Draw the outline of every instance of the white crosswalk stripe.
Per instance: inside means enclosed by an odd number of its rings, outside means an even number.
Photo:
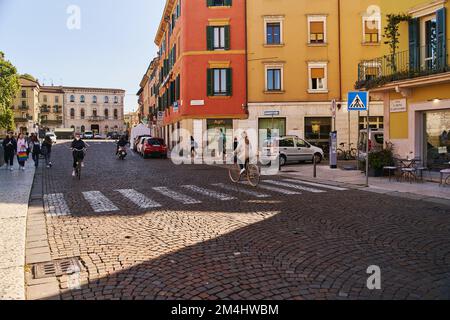
[[[228,195],[226,194],[217,192],[209,189],[203,188],[193,185],[184,185],[183,188],[185,188],[191,191],[210,197],[223,201],[233,200],[237,198]]]
[[[218,183],[216,184],[212,184],[212,186],[218,187],[228,191],[232,191],[240,193],[245,194],[259,198],[266,198],[270,197],[269,195],[246,189],[237,187],[222,183]]]
[[[150,199],[144,195],[132,189],[121,189],[119,190],[115,190],[118,192],[128,199],[132,202],[139,207],[143,209],[157,208],[161,207],[161,204]]]
[[[184,194],[173,191],[165,187],[156,187],[152,189],[161,194],[184,204],[197,204],[202,203],[202,202]]]
[[[83,192],[83,196],[88,202],[92,208],[96,213],[106,212],[119,211],[119,208],[114,205],[110,200],[99,191],[91,191],[87,192]]]
[[[338,191],[345,191],[349,189],[333,186],[323,184],[315,183],[304,181],[297,180],[291,179],[284,179],[283,181],[301,184],[306,185],[308,185],[322,188],[327,189]]]
[[[62,216],[66,216],[71,215],[71,213],[62,193],[57,193],[59,194],[48,194],[44,195],[43,199],[45,211],[48,217],[49,216],[53,217]]]
[[[274,192],[283,194],[288,195],[300,195],[301,193],[297,191],[290,190],[278,187],[272,186],[267,185],[263,183],[260,183],[258,187],[258,188],[268,190]]]
[[[265,183],[267,183],[279,186],[286,187],[299,190],[305,191],[313,193],[324,193],[325,191],[317,189],[306,187],[295,184],[284,182],[272,180],[264,180]]]

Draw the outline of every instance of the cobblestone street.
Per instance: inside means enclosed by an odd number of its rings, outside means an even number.
[[[350,189],[309,184],[304,181],[279,177],[264,177],[260,187],[255,189],[245,185],[234,186],[229,182],[227,170],[214,166],[175,166],[170,160],[152,159],[145,160],[132,153],[126,161],[115,160],[113,143],[91,142],[80,182],[71,177],[71,155],[67,144],[57,144],[53,152],[54,168],[45,169],[35,184],[42,184],[42,204],[45,209],[47,235],[52,260],[79,257],[81,262],[80,287],[72,287],[73,276],[58,276],[59,291],[48,296],[59,296],[63,299],[347,299],[450,299],[450,209],[446,206]],[[382,290],[367,290],[367,268],[372,265],[381,267]]]

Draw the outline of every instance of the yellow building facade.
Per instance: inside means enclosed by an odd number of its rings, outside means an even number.
[[[385,12],[393,14],[409,14],[409,20],[401,22],[399,26],[400,41],[398,49],[394,56],[387,45],[382,45],[380,54],[377,59],[362,61],[359,66],[359,77],[362,82],[360,87],[369,90],[372,98],[384,100],[385,140],[393,144],[395,153],[399,158],[414,157],[420,159],[423,165],[432,169],[448,168],[450,157],[450,73],[448,52],[450,18],[448,13],[449,5],[447,0],[430,1],[416,0],[382,1],[382,7]],[[378,71],[369,76],[363,71],[370,68],[374,68]]]
[[[381,1],[333,0],[302,1],[296,0],[274,1],[270,0],[253,0],[247,2],[248,92],[248,106],[249,118],[238,123],[240,128],[279,129],[281,135],[290,134],[296,135],[318,145],[327,147],[329,134],[333,129],[337,129],[339,142],[356,145],[360,129],[366,126],[365,113],[347,112],[347,93],[353,90],[358,79],[358,63],[362,60],[374,58],[380,55],[383,39],[383,13]],[[374,99],[371,104],[371,127],[382,129],[384,124],[383,115],[383,99]],[[337,106],[335,121],[331,107],[333,99]]]
[[[41,126],[41,128],[47,131],[53,131],[57,128],[64,128],[63,121],[63,113],[64,93],[61,87],[48,87],[42,86],[40,90],[39,98],[40,104],[40,113],[39,117]]]
[[[40,104],[39,101],[40,86],[38,82],[30,79],[21,77],[19,80],[21,88],[13,103],[14,116],[14,120],[16,125],[16,131],[23,133],[29,132],[28,133],[36,132],[39,121]]]

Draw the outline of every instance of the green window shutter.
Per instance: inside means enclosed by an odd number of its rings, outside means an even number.
[[[207,5],[208,7],[213,6],[213,0],[207,0]]]
[[[230,50],[230,27],[229,25],[224,27],[225,29],[225,50]]]
[[[232,0],[225,0],[224,3],[226,6],[232,6]]]
[[[214,31],[213,27],[207,26],[207,31],[206,29],[207,37],[207,50],[209,51],[213,50],[214,32]]]
[[[181,85],[180,80],[180,75],[178,75],[178,77],[176,79],[176,100],[180,100],[180,94],[181,90],[180,85]]]
[[[442,8],[436,12],[436,21],[437,29],[436,33],[437,37],[436,41],[437,43],[437,68],[442,69],[447,66],[447,49],[446,26],[446,8]]]
[[[212,84],[213,78],[213,69],[207,69],[207,96],[213,96],[213,82]]]
[[[232,96],[232,69],[230,68],[225,70],[227,70],[226,82],[227,80],[226,86],[227,94],[228,96]]]
[[[420,67],[420,46],[419,48],[420,40],[420,23],[418,18],[414,18],[409,21],[409,55],[410,71],[418,71]]]

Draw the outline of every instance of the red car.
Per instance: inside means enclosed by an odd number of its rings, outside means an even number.
[[[142,148],[141,152],[144,158],[146,158],[150,156],[154,156],[163,158],[167,158],[168,150],[167,146],[165,143],[164,139],[158,138],[150,138],[146,139],[142,146]]]

